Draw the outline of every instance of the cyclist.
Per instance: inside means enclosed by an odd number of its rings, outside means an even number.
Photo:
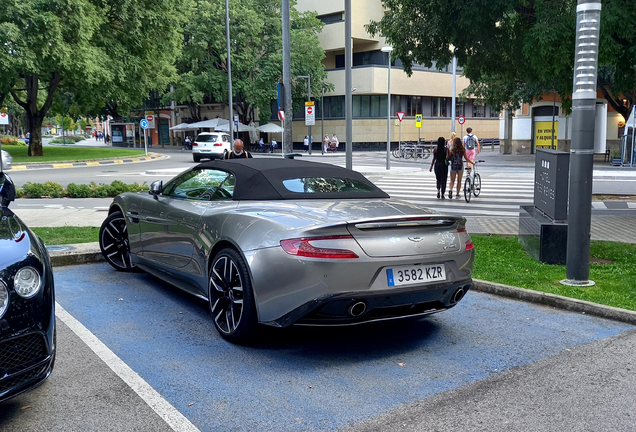
[[[478,139],[476,135],[472,134],[472,128],[468,127],[466,130],[467,134],[463,137],[462,141],[466,150],[467,155],[469,159],[474,159],[476,155],[475,148],[477,153],[481,152],[480,151],[480,144]],[[468,164],[469,172],[473,165],[473,163]]]

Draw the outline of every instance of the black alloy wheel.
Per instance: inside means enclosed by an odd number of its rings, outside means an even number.
[[[222,337],[233,343],[240,343],[249,341],[255,334],[257,326],[257,317],[250,277],[245,262],[238,252],[230,248],[225,248],[217,254],[210,268],[209,277],[209,303],[215,327]]]
[[[468,203],[470,202],[472,193],[472,182],[470,177],[466,177],[464,184],[464,189],[463,189],[465,201]]]
[[[475,197],[478,197],[480,195],[481,189],[481,179],[480,174],[476,173],[475,176],[473,183],[473,193]]]
[[[114,268],[119,271],[127,272],[137,270],[131,260],[130,248],[126,222],[122,212],[118,211],[109,215],[102,224],[99,234],[99,243],[101,251],[106,261]]]

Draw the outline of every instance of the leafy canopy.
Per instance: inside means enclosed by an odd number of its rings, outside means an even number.
[[[394,48],[393,57],[401,59],[408,74],[412,73],[413,64],[423,64],[430,67],[434,61],[441,66],[449,64],[455,54],[464,74],[472,83],[466,91],[481,98],[496,108],[507,107],[517,108],[522,103],[532,101],[543,93],[555,91],[565,100],[571,93],[573,80],[574,42],[576,27],[576,0],[383,0],[388,11],[381,20],[367,25],[371,34],[382,34]],[[632,0],[603,0],[601,16],[601,42],[599,54],[599,88],[611,106],[626,117],[636,101],[636,2]],[[622,98],[628,99],[628,107],[623,106]]]

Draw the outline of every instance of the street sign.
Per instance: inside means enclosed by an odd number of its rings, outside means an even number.
[[[9,123],[9,116],[7,113],[3,112],[1,113],[0,114],[0,125],[8,125]]]
[[[278,113],[278,117],[279,121],[284,121],[285,119],[285,114],[283,110],[279,110]]]
[[[155,129],[155,116],[153,115],[146,115],[146,119],[148,123],[148,128],[153,129]]]
[[[145,130],[146,129],[148,128],[149,124],[147,120],[146,119],[142,119],[141,121],[140,119],[140,127]]]
[[[465,122],[465,117],[463,116],[459,116],[457,120],[460,125],[463,125]]]
[[[238,127],[239,120],[239,116],[240,115],[236,114],[234,116],[234,125]]]
[[[311,126],[315,125],[315,117],[314,102],[312,101],[308,101],[306,102],[305,103],[305,125],[307,126]]]
[[[405,115],[405,112],[396,112],[397,117],[400,122],[402,121]]]
[[[422,126],[422,116],[421,114],[417,114],[415,117],[415,127],[417,128],[421,128]]]

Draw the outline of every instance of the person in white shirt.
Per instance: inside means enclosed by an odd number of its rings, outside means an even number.
[[[468,134],[464,136],[462,140],[466,151],[466,155],[468,159],[473,160],[475,159],[476,153],[480,153],[480,144],[478,139],[476,135],[472,134],[472,128],[468,127],[466,130]],[[467,164],[469,168],[472,168],[472,163],[468,162]]]
[[[305,136],[304,139],[303,143],[304,147],[304,152],[308,152],[309,148],[309,141],[308,136]]]

